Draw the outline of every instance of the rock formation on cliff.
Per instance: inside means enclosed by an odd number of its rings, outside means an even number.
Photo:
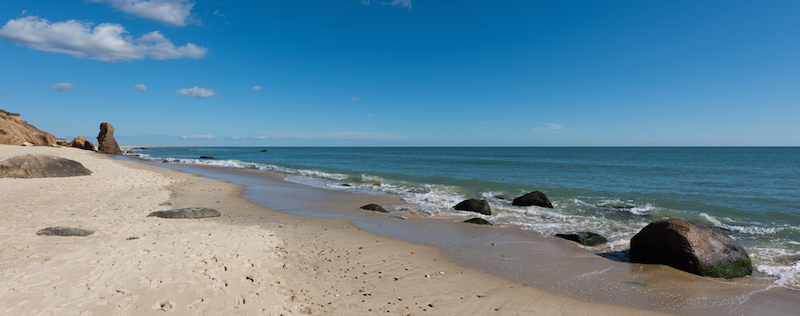
[[[21,145],[26,142],[39,146],[44,146],[51,145],[56,143],[55,137],[47,132],[42,131],[20,119],[19,114],[11,113],[0,109],[0,144],[17,145]]]
[[[98,147],[97,152],[101,153],[117,155],[122,155],[122,152],[120,148],[113,135],[114,133],[114,129],[112,125],[108,123],[104,122],[100,124],[100,132],[97,137],[98,143]]]

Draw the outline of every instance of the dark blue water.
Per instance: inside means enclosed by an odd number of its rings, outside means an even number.
[[[391,194],[401,196],[409,205],[388,207],[394,211],[436,217],[473,217],[453,210],[452,206],[466,198],[481,198],[489,200],[495,214],[484,217],[493,223],[551,234],[587,230],[599,232],[613,241],[601,247],[601,251],[626,249],[630,237],[651,221],[673,218],[682,218],[714,227],[735,239],[749,251],[759,271],[776,276],[781,285],[800,288],[800,148],[315,148],[149,147],[138,151],[153,160],[256,169],[285,173],[290,181],[336,190],[345,190],[374,194]],[[496,196],[518,196],[534,190],[543,191],[554,203],[555,209],[511,206],[509,201]],[[201,156],[211,156],[217,159],[197,159]]]

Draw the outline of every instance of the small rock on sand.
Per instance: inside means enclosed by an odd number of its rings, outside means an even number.
[[[203,218],[218,217],[222,215],[216,210],[210,208],[196,207],[190,208],[185,208],[162,211],[158,211],[150,213],[147,217],[155,217],[177,219],[194,219]]]
[[[78,236],[83,237],[91,235],[95,232],[93,231],[79,228],[69,227],[48,227],[37,231],[36,235],[57,236]]]

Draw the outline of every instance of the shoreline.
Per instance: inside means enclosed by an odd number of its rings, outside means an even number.
[[[381,199],[380,205],[405,204],[398,197],[361,195],[312,187],[282,180],[286,175],[264,171],[197,165],[167,164],[163,166],[245,185],[244,197],[263,206],[275,205],[275,210],[312,217],[350,219],[354,225],[378,235],[436,247],[448,259],[459,265],[481,271],[507,280],[511,280],[564,297],[587,301],[691,315],[705,315],[709,313],[740,314],[765,309],[791,311],[800,306],[796,301],[799,294],[795,291],[774,286],[770,277],[750,277],[728,280],[701,277],[661,265],[645,265],[616,261],[566,241],[508,227],[486,227],[464,224],[457,221],[409,216],[407,220],[393,219],[391,213],[386,215],[356,210],[361,205]],[[270,199],[291,200],[292,196],[281,189],[275,196],[270,196],[270,190],[285,186],[309,195],[327,193],[327,199],[339,198],[335,205],[326,205],[324,211],[294,210]],[[297,199],[292,206],[303,204],[303,200]],[[274,181],[251,180],[266,177]],[[316,205],[304,204],[306,208],[315,209]],[[147,162],[157,167],[162,164]]]
[[[403,314],[472,314],[476,315],[555,314],[583,315],[596,314],[628,315],[657,312],[614,305],[585,302],[552,294],[473,269],[461,259],[451,262],[457,252],[385,237],[363,230],[346,219],[303,217],[269,210],[245,199],[247,187],[136,161],[122,161],[78,149],[49,148],[32,150],[56,155],[67,153],[91,168],[92,164],[105,164],[112,169],[139,170],[129,174],[148,173],[143,179],[172,179],[171,184],[152,187],[155,196],[137,195],[135,190],[119,194],[101,192],[105,187],[82,188],[86,180],[75,178],[22,180],[34,190],[42,191],[53,183],[72,183],[74,192],[93,197],[100,193],[121,206],[130,223],[98,224],[94,219],[99,215],[77,209],[95,202],[65,201],[61,195],[62,210],[35,224],[33,219],[47,211],[26,206],[23,197],[2,206],[4,217],[15,218],[14,238],[3,238],[3,249],[16,249],[12,259],[6,251],[1,264],[4,288],[11,289],[0,293],[1,308],[22,313],[72,310],[134,314],[157,310],[184,311],[193,306],[192,313],[238,311],[273,314],[370,314],[381,312]],[[62,247],[46,246],[43,237],[34,236],[32,228],[60,220],[91,224],[111,230],[121,225],[126,229],[112,233],[101,231],[85,239],[74,237],[56,240]],[[74,257],[76,253],[88,254],[99,249],[116,249],[112,254],[124,255],[123,249],[138,253],[128,246],[153,241],[152,257],[139,258],[137,271],[115,268],[125,257],[116,258],[110,266],[108,261]],[[145,275],[135,280],[105,279],[96,280],[79,271],[68,271],[58,280],[44,280],[42,274],[31,273],[32,268],[47,264],[50,269],[67,269],[56,262],[84,263],[105,275],[121,272]],[[145,218],[149,211],[192,206],[214,207],[224,214],[221,218],[183,221]],[[783,302],[786,292],[755,298],[762,304],[750,304],[738,312],[753,311],[753,307],[771,307],[769,311],[779,313],[781,307],[794,308],[790,305],[774,305],[774,301]],[[200,275],[165,276],[160,271],[165,265],[176,271],[190,270],[199,265],[205,267]],[[68,281],[79,281],[71,290],[64,290],[58,285]],[[142,236],[132,241],[121,238],[135,232]],[[0,146],[0,160],[7,158],[6,146]],[[104,213],[100,217],[120,216],[118,210]],[[19,219],[19,209],[34,213]],[[43,298],[62,296],[72,300],[47,300]],[[0,183],[6,184],[22,179],[0,179]],[[84,286],[88,288],[79,295],[71,293]],[[174,254],[181,252],[188,255],[183,261]],[[30,256],[32,250],[40,250],[44,255]],[[324,201],[330,205],[341,204],[342,200]],[[96,179],[104,176],[94,174],[83,179]],[[28,192],[40,198],[45,192]],[[20,288],[36,289],[35,295]],[[718,307],[717,312],[734,312]],[[159,293],[172,298],[157,298]],[[147,230],[147,238],[138,230]],[[573,292],[582,291],[573,284]],[[158,205],[168,201],[170,206]],[[147,181],[137,184],[146,187]]]

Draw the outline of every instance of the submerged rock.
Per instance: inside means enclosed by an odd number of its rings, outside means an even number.
[[[513,201],[514,199],[514,197],[513,196],[505,195],[495,195],[494,198],[502,200]]]
[[[631,239],[631,248],[629,254],[631,262],[665,264],[685,271],[703,276],[723,278],[732,278],[746,276],[752,274],[752,263],[744,248],[729,237],[711,228],[695,223],[679,219],[651,222]]]
[[[484,200],[474,199],[470,199],[462,201],[453,207],[455,210],[468,211],[474,212],[486,215],[491,215],[492,213],[491,209],[489,205],[488,201]]]
[[[379,205],[375,204],[370,204],[362,206],[361,205],[360,209],[384,213],[388,213],[389,212]]]
[[[90,175],[92,172],[86,168],[79,162],[72,160],[54,156],[46,155],[40,155],[26,154],[13,157],[0,162],[0,177],[13,178],[37,178],[66,177]]]
[[[216,158],[209,156],[200,156],[199,159],[210,159],[215,160]]]
[[[158,211],[150,213],[147,217],[155,217],[177,219],[194,219],[216,217],[222,216],[217,210],[209,208],[197,207],[193,207],[191,208],[184,208],[162,211]]]
[[[91,235],[95,232],[93,231],[79,228],[69,227],[48,227],[37,231],[36,235],[59,236],[76,236],[83,237]]]
[[[552,204],[545,194],[540,191],[535,191],[526,194],[522,196],[518,197],[513,200],[512,205],[517,206],[538,206],[548,208],[553,208]]]
[[[572,234],[557,234],[554,236],[561,238],[569,240],[588,246],[593,246],[609,242],[606,238],[601,235],[591,232],[579,232]]]
[[[484,219],[480,218],[474,218],[464,221],[466,223],[470,223],[479,225],[492,226],[492,224],[488,221]]]

